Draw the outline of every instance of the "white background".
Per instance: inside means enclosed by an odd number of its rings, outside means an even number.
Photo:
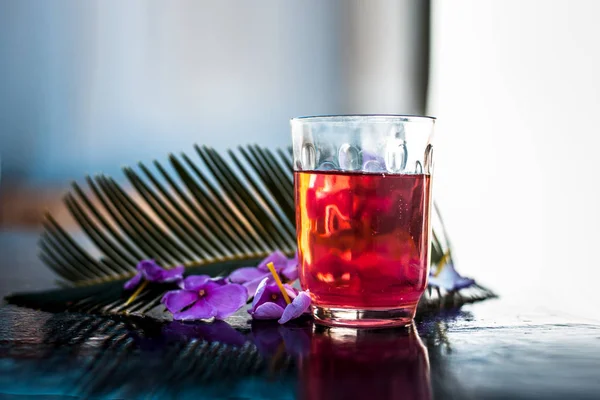
[[[600,109],[600,1],[542,1],[438,0],[433,2],[432,64],[430,86],[429,113],[438,117],[436,164],[436,190],[454,245],[460,272],[475,277],[518,305],[534,299],[549,308],[596,319],[600,319],[600,300],[597,294],[600,274],[600,238],[598,234],[600,199],[598,187],[600,131],[596,118]]]

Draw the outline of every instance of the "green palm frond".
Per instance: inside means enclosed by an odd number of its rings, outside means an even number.
[[[152,169],[140,162],[137,169],[126,167],[122,169],[132,190],[127,190],[109,176],[86,177],[87,189],[74,182],[64,199],[67,209],[93,246],[81,244],[48,213],[44,225],[44,231],[40,238],[40,257],[60,278],[59,284],[63,289],[39,293],[16,294],[7,299],[12,303],[55,311],[79,311],[88,313],[150,315],[161,320],[160,299],[168,286],[151,286],[132,302],[127,303],[128,294],[122,291],[123,282],[136,273],[135,267],[140,259],[153,259],[166,268],[184,265],[188,274],[224,275],[241,266],[253,265],[278,248],[290,256],[295,252],[296,242],[291,149],[273,151],[253,145],[227,151],[227,158],[207,146],[195,146],[196,160],[185,154],[168,156],[168,167],[154,160]],[[448,258],[450,247],[436,208],[431,262],[437,263]],[[452,304],[489,297],[493,294],[483,288],[475,288],[475,293],[467,296],[455,293],[429,293],[432,301],[424,303],[427,307],[443,305],[452,297]]]
[[[169,164],[176,174],[169,174],[164,166],[155,160],[154,166],[158,174],[151,172],[148,167],[140,163],[138,172],[128,166],[122,170],[141,201],[136,202],[124,189],[111,178],[103,175],[86,178],[89,195],[78,183],[73,183],[73,190],[65,196],[65,204],[73,217],[102,256],[95,259],[66,232],[51,215],[47,215],[40,243],[42,260],[60,276],[64,286],[80,286],[120,280],[130,277],[135,273],[135,266],[140,259],[154,259],[163,266],[168,267],[182,264],[188,267],[209,265],[233,261],[248,261],[263,257],[278,248],[290,255],[295,251],[293,185],[290,173],[292,159],[283,152],[278,152],[278,157],[269,150],[253,146],[229,152],[232,162],[226,162],[222,156],[210,148],[196,146],[195,149],[202,162],[202,169],[185,154],[169,157]]]

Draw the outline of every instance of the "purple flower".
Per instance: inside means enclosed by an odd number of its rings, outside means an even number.
[[[277,250],[261,261],[258,267],[245,267],[237,269],[229,275],[229,281],[233,283],[243,284],[248,289],[248,293],[252,294],[256,292],[258,286],[265,277],[272,276],[266,265],[273,261],[276,272],[289,281],[295,281],[298,277],[298,272],[297,268],[298,260],[298,253],[293,259],[288,259],[282,251]]]
[[[168,270],[161,267],[153,260],[141,260],[136,267],[138,273],[124,284],[124,289],[129,290],[133,289],[139,285],[142,279],[142,278],[150,282],[156,282],[163,283],[180,281],[183,278],[184,266],[178,266]]]
[[[450,291],[455,291],[469,287],[475,283],[474,279],[465,278],[458,274],[454,267],[452,262],[447,263],[447,264],[440,266],[441,270],[436,274],[430,274],[428,284],[434,287],[438,287]]]
[[[179,285],[182,290],[169,291],[163,297],[161,301],[172,314],[175,320],[190,320],[207,319],[213,317],[217,319],[223,319],[233,314],[245,304],[248,297],[247,291],[242,285],[234,284],[224,284],[217,281],[213,281],[209,276],[203,275],[198,276],[189,276],[182,281]]]
[[[254,319],[265,320],[274,319],[278,319],[281,325],[304,314],[309,308],[311,301],[310,296],[307,291],[298,292],[297,290],[286,284],[283,286],[291,301],[290,305],[287,303],[277,284],[271,278],[267,277],[262,280],[259,285],[255,294],[251,309],[248,311]]]

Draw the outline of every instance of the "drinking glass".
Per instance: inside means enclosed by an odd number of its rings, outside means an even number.
[[[355,115],[302,117],[291,119],[293,148],[297,235],[299,255],[299,278],[303,289],[311,292],[314,319],[323,325],[377,327],[402,326],[411,323],[419,300],[426,287],[430,260],[430,240],[431,178],[433,170],[433,156],[432,136],[435,119],[430,117],[391,115]]]

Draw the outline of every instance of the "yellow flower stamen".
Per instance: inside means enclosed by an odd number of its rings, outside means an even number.
[[[443,256],[437,264],[438,268],[436,272],[433,276],[436,277],[440,274],[450,258],[450,251],[448,250]]]
[[[271,262],[267,264],[267,266],[270,271],[286,302],[286,304],[290,304],[291,302],[290,298],[281,281],[279,275],[278,275],[272,262]]]
[[[125,303],[125,307],[126,306],[132,303],[146,286],[147,286],[148,282],[149,281],[144,281],[138,288],[129,298]]]

